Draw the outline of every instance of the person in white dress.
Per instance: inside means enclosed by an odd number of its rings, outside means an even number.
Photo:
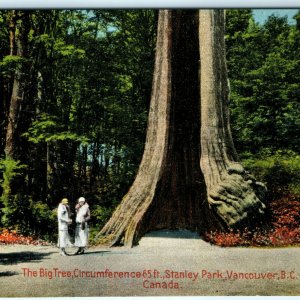
[[[70,210],[68,206],[68,199],[64,197],[58,207],[57,213],[58,223],[58,231],[59,235],[58,240],[58,246],[60,249],[60,253],[62,256],[66,256],[65,247],[66,247],[71,244],[68,231],[68,225],[72,223],[72,221],[70,218]]]
[[[78,250],[76,254],[83,254],[88,244],[89,232],[88,222],[90,219],[90,211],[89,206],[84,197],[80,197],[78,200],[78,203],[75,208],[76,212],[76,219],[75,240],[75,244],[78,248]]]

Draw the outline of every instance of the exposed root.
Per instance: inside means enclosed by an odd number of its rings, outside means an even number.
[[[218,185],[211,188],[208,192],[208,201],[222,220],[228,225],[226,226],[233,228],[246,223],[250,225],[252,217],[259,218],[259,216],[264,214],[265,204],[260,200],[263,199],[266,192],[266,188],[262,183],[255,181],[255,179],[246,172],[241,172],[241,168],[237,171],[232,169],[224,176],[222,176],[222,180]]]

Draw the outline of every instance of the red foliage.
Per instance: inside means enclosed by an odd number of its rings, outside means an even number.
[[[285,226],[289,228],[295,228],[299,227],[300,221],[300,201],[297,201],[294,195],[289,195],[284,197],[283,197],[270,203],[270,208],[272,212],[273,216],[274,219],[273,224],[275,228]]]
[[[278,246],[283,245],[287,245],[296,244],[300,242],[300,232],[298,228],[294,229],[292,229],[287,227],[284,227],[280,228],[276,228],[270,235],[270,240],[272,244],[273,245]]]
[[[8,245],[14,244],[31,245],[44,245],[48,244],[46,242],[35,239],[32,237],[24,236],[20,234],[18,234],[16,230],[11,230],[4,228],[0,231],[0,246],[1,244]]]
[[[212,232],[204,234],[204,238],[208,241],[219,246],[227,247],[238,246],[277,246],[300,245],[300,195],[287,195],[279,199],[275,200],[269,203],[268,208],[271,217],[261,226],[251,230],[245,229],[243,231],[229,232]]]
[[[205,234],[205,239],[219,246],[226,247],[231,247],[241,245],[246,245],[245,242],[246,242],[243,238],[243,236],[239,233],[241,232],[231,232],[227,233],[221,232],[211,232]]]

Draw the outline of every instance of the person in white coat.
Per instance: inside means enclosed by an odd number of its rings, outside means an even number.
[[[66,256],[65,247],[66,247],[71,244],[68,231],[68,225],[72,223],[72,221],[70,218],[70,210],[68,206],[68,199],[64,197],[58,207],[57,213],[58,223],[59,238],[58,239],[58,245],[60,249],[60,254],[64,256]]]
[[[84,197],[80,197],[78,200],[78,203],[75,208],[76,212],[76,219],[75,240],[75,244],[78,248],[78,250],[76,254],[83,254],[88,244],[89,232],[88,222],[90,219],[90,211],[89,206]]]

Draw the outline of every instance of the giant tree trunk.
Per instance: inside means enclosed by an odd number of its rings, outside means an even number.
[[[201,78],[200,76],[201,88],[201,168],[205,178],[209,205],[210,204],[228,227],[236,227],[240,224],[246,223],[263,213],[265,206],[260,200],[263,196],[265,187],[246,172],[239,162],[233,143],[230,128],[229,116],[228,97],[229,92],[226,65],[224,31],[224,12],[221,10],[200,10],[200,16],[199,36],[200,44]]]
[[[147,138],[143,158],[135,182],[99,235],[106,235],[111,245],[122,243],[131,247],[147,231],[166,228],[171,229],[183,228],[202,232],[206,230],[234,226],[252,210],[257,212],[264,205],[254,196],[253,207],[249,195],[255,195],[248,182],[244,182],[242,167],[237,162],[229,128],[227,101],[227,77],[225,65],[224,35],[222,30],[223,22],[221,12],[207,11],[203,12],[193,11],[175,11],[162,10],[159,16],[155,67],[152,94],[148,121]],[[201,57],[201,88],[199,76],[199,57]],[[231,193],[223,194],[229,184]],[[200,37],[201,53],[199,53],[199,24],[200,26]],[[236,192],[236,185],[244,186]],[[204,34],[209,28],[208,37]],[[200,89],[201,91],[201,107],[200,104]],[[238,203],[233,203],[233,198]],[[218,39],[222,39],[220,45]]]

